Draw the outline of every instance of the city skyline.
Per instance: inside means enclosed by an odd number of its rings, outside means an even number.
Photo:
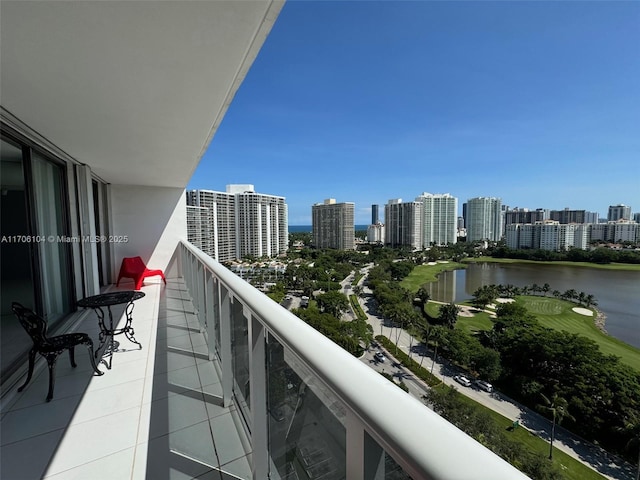
[[[355,224],[369,224],[372,204],[383,205],[395,197],[410,201],[422,192],[449,193],[463,202],[473,197],[498,197],[511,208],[584,209],[606,218],[609,205],[624,204],[640,210],[640,137],[637,130],[640,123],[640,60],[633,46],[639,43],[640,4],[617,2],[508,2],[287,2],[187,188],[222,190],[227,183],[259,183],[261,191],[287,198],[290,225],[311,225],[311,206],[322,198],[339,198],[355,203]]]

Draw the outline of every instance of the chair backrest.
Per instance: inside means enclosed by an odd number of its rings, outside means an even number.
[[[146,266],[144,262],[140,256],[135,257],[127,257],[123,258],[122,264],[125,270],[130,273],[141,273],[146,270]]]
[[[48,344],[49,342],[46,335],[47,325],[46,321],[31,310],[16,302],[12,302],[12,309],[14,313],[18,318],[22,326],[29,335],[35,345],[41,345]]]

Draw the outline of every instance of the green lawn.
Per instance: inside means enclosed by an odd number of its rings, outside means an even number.
[[[586,316],[576,313],[571,309],[577,306],[570,302],[550,297],[538,296],[518,296],[515,301],[524,307],[535,316],[543,326],[557,330],[581,335],[595,341],[603,353],[618,356],[622,362],[640,371],[640,350],[617,339],[602,333],[595,325],[594,320],[595,316]],[[492,328],[493,324],[487,313],[482,312],[472,317],[465,317],[459,316],[456,327],[471,333],[480,330],[488,330]],[[433,317],[437,317],[440,304],[429,302],[426,307],[427,313]]]
[[[586,316],[575,313],[571,309],[577,305],[556,298],[533,296],[520,296],[516,298],[516,302],[522,305],[535,315],[543,326],[584,336],[593,340],[598,344],[601,351],[606,354],[612,354],[620,357],[622,362],[640,371],[640,349],[636,348],[610,336],[604,334],[595,326],[594,321],[595,316]]]
[[[412,292],[417,292],[420,287],[426,283],[437,281],[437,275],[444,271],[466,268],[464,264],[453,262],[449,262],[447,263],[438,263],[435,265],[422,265],[416,266],[408,276],[400,282],[400,285]]]
[[[437,318],[439,315],[439,310],[442,304],[429,301],[425,306],[425,312],[432,318]]]
[[[555,265],[559,265],[575,267],[584,267],[601,269],[614,270],[640,271],[640,265],[636,264],[622,264],[618,263],[604,264],[600,264],[585,262],[555,261],[540,261],[519,259],[497,258],[487,256],[474,258],[469,257],[462,260],[463,263],[481,263],[485,262],[496,263],[529,263]]]
[[[490,317],[488,313],[484,312],[476,313],[473,317],[458,317],[459,319],[456,324],[456,328],[465,330],[468,333],[473,334],[481,330],[491,330],[494,324]]]

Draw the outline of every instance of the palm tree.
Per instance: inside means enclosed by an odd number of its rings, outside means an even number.
[[[460,308],[452,302],[453,303],[443,305],[440,307],[440,311],[439,318],[440,322],[452,329],[454,328],[457,321],[457,317],[460,310]]]
[[[546,296],[550,289],[550,285],[547,283],[545,283],[542,287],[542,291],[544,294],[544,296]]]
[[[426,325],[420,325],[420,329],[422,330],[424,343],[425,347],[425,351],[421,358],[420,367],[422,367],[428,344],[429,338],[431,336],[433,329],[433,327],[427,323]]]
[[[430,374],[434,375],[433,374],[433,369],[435,364],[437,360],[437,354],[439,342],[443,340],[445,334],[442,326],[435,326],[432,330],[431,334],[435,341],[434,355]]]
[[[563,295],[564,298],[568,300],[573,300],[577,297],[577,293],[576,290],[572,289],[568,289],[570,290],[565,291]]]
[[[425,306],[428,302],[430,299],[430,294],[428,290],[428,289],[423,286],[421,287],[420,287],[416,295],[416,297],[420,300],[421,306],[421,310],[424,311]]]
[[[568,412],[568,404],[567,400],[561,397],[556,392],[550,399],[541,393],[541,397],[543,398],[544,404],[537,405],[537,408],[541,411],[552,414],[552,428],[550,440],[549,459],[552,460],[553,450],[553,443],[555,435],[555,427],[557,423],[559,425],[565,417],[574,420],[576,419]]]
[[[415,327],[418,323],[420,319],[417,312],[413,311],[411,315],[408,317],[406,325],[407,331],[409,334],[410,338],[409,351],[408,355],[411,359],[413,343],[414,338],[412,333],[409,331],[411,327]]]
[[[585,303],[586,295],[584,292],[579,292],[578,296],[577,294],[577,299],[579,304],[582,305]]]

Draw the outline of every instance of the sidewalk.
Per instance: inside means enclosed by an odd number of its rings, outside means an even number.
[[[421,343],[404,330],[385,324],[385,320],[377,315],[371,290],[364,285],[363,296],[359,301],[374,331],[374,335],[382,335],[388,337],[394,344],[398,338],[398,348],[419,362],[423,360],[423,368],[429,369],[434,375],[442,378],[445,384],[456,386],[459,392],[467,396],[513,421],[517,420],[525,428],[548,441],[550,437],[551,421],[497,391],[491,394],[463,387],[453,380],[453,376],[460,372],[443,362],[434,362],[429,352],[425,352],[423,348],[416,354],[415,347]],[[635,467],[612,455],[601,448],[556,425],[555,447],[595,470],[608,479],[617,480],[629,480],[634,478]],[[424,391],[429,387],[402,366],[398,371],[386,371],[399,377],[410,387],[410,393],[421,399],[423,393],[410,386],[408,382],[421,387]],[[387,368],[392,369],[392,365],[381,364],[378,369]],[[399,363],[392,356],[393,352],[388,352],[392,362]],[[363,285],[367,275],[360,280],[359,285]],[[410,346],[414,346],[414,351],[410,354]]]

